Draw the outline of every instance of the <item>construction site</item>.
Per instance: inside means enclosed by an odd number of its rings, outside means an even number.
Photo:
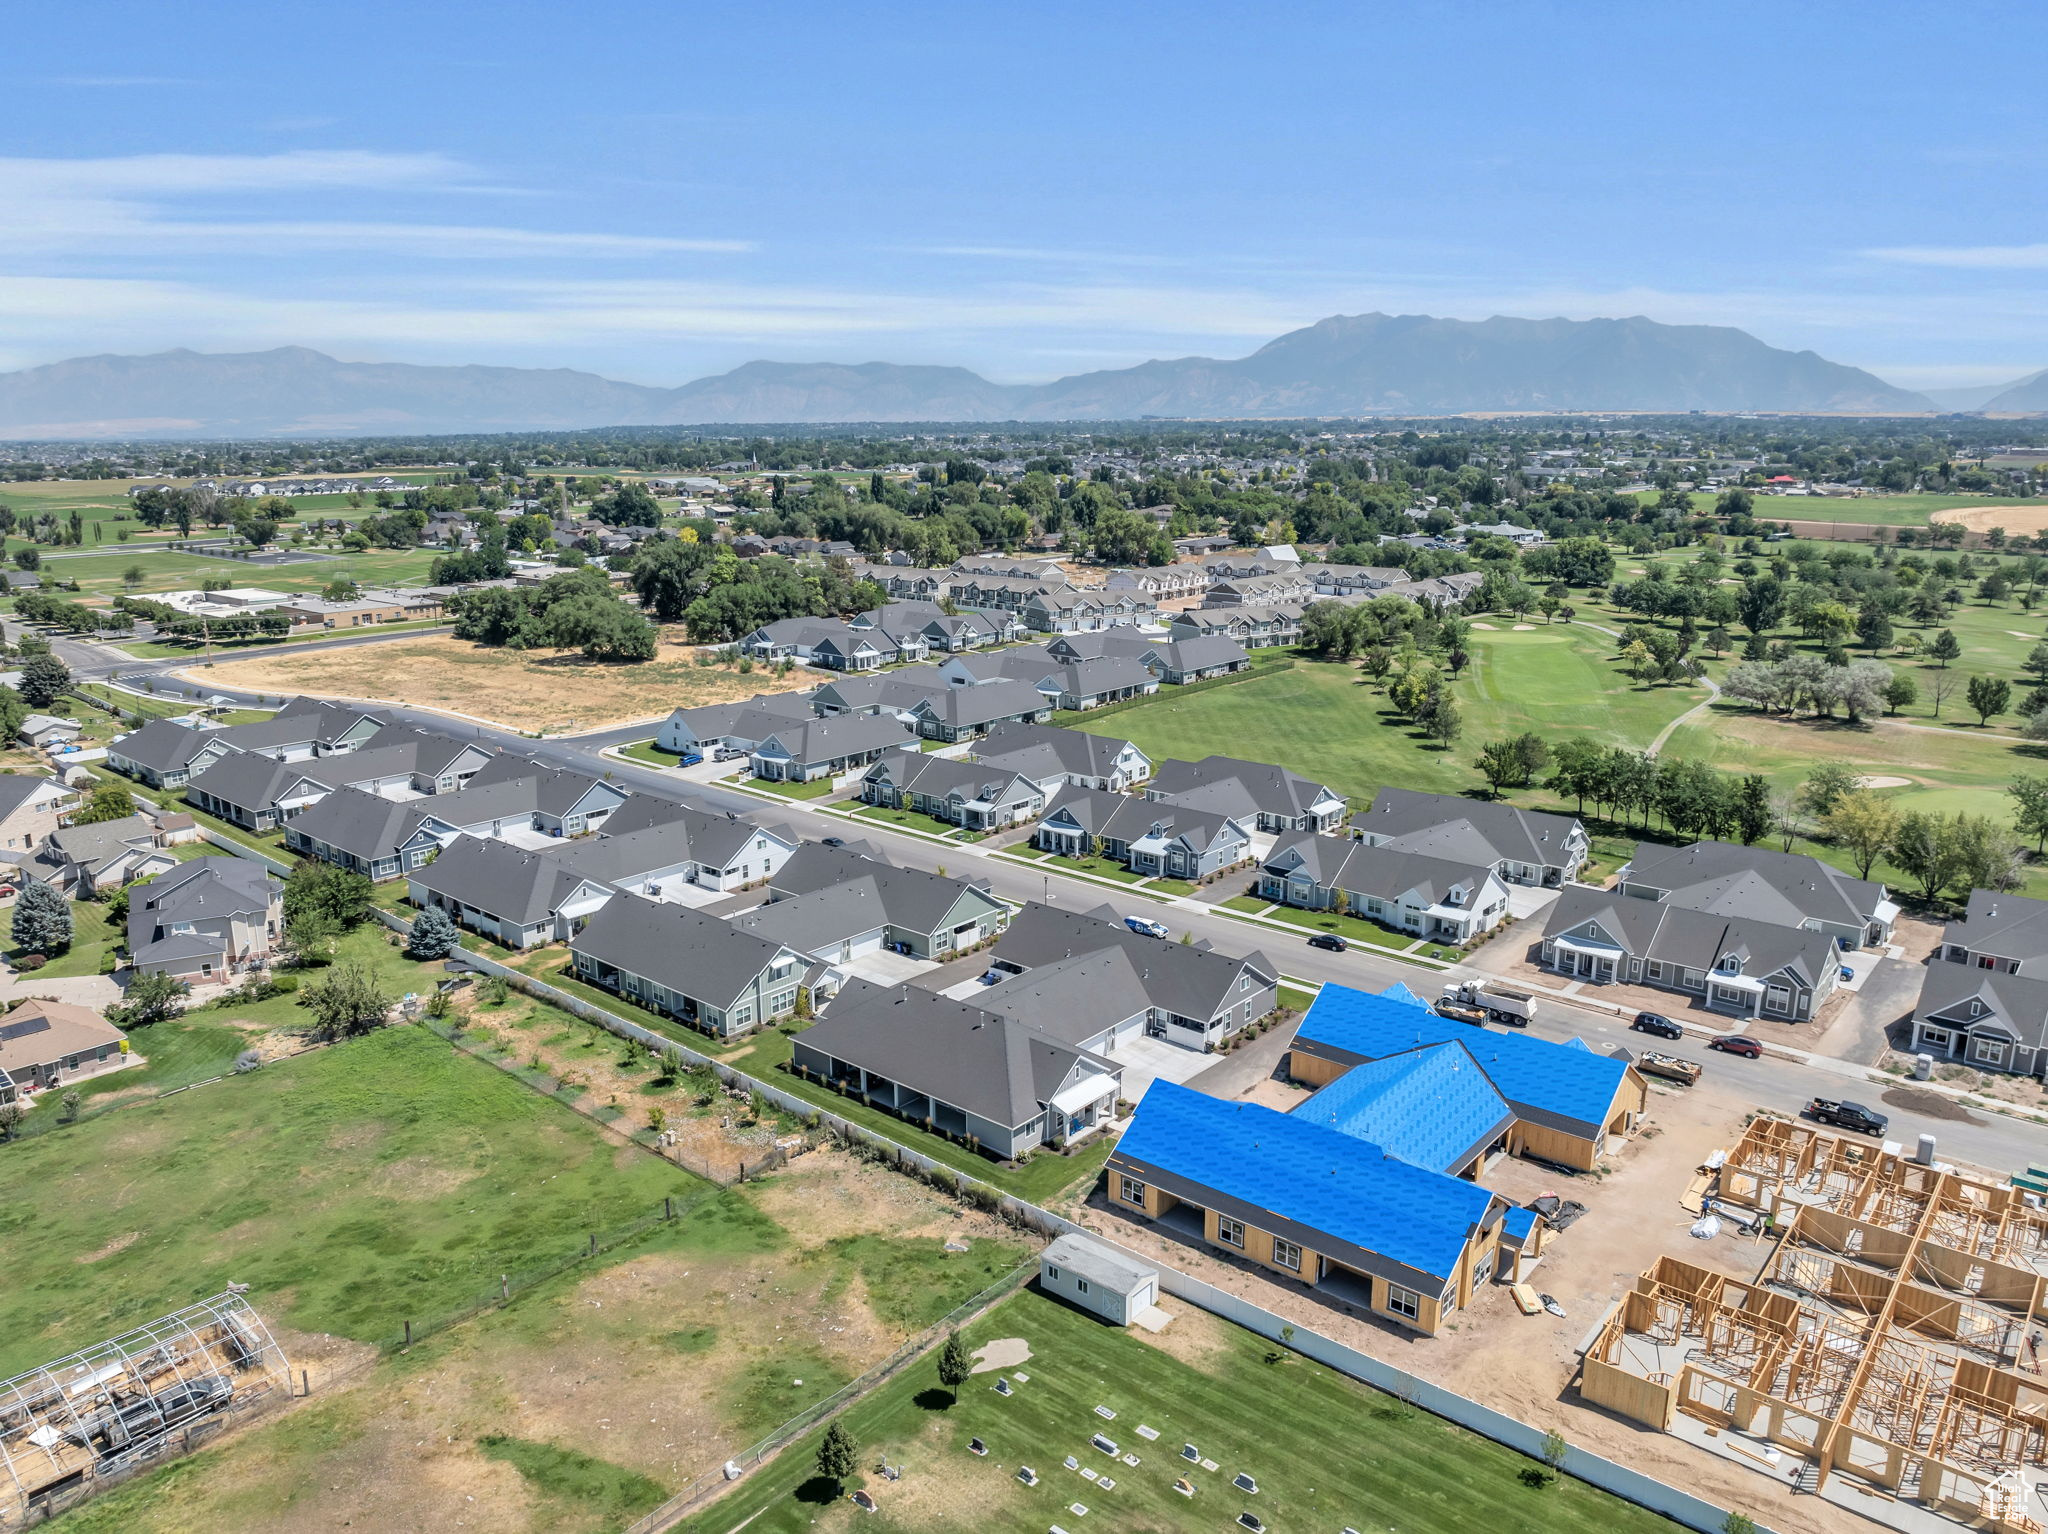
[[[2009,1534],[2038,1534],[2048,1513],[2048,1385],[2041,1373],[2042,1328],[2048,1324],[2048,1203],[2040,1195],[1933,1161],[1931,1141],[1913,1158],[1893,1144],[1854,1143],[1785,1119],[1757,1118],[1734,1146],[1702,1167],[1701,1211],[1764,1237],[1767,1256],[1753,1276],[1735,1277],[1666,1255],[1638,1278],[1585,1347],[1578,1384],[1583,1400],[1748,1465],[1799,1495],[1815,1495],[1902,1530],[1974,1527]]]
[[[94,1346],[0,1383],[0,1530],[12,1530],[43,1521],[139,1467],[195,1447],[249,1408],[290,1396],[290,1365],[259,1315],[238,1294],[226,1292]]]

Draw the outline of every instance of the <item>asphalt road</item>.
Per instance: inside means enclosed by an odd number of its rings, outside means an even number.
[[[647,724],[552,740],[535,740],[508,729],[467,723],[425,710],[380,706],[380,711],[421,727],[478,738],[553,764],[608,776],[613,782],[720,811],[731,810],[787,824],[806,837],[858,837],[884,847],[896,863],[984,879],[995,894],[1013,901],[1042,900],[1063,908],[1147,915],[1168,923],[1176,942],[1183,931],[1229,951],[1263,950],[1292,978],[1378,990],[1400,981],[1426,995],[1463,971],[1431,972],[1358,945],[1342,955],[1312,948],[1294,935],[1185,906],[1164,906],[1049,870],[1041,871],[958,847],[942,847],[882,824],[854,825],[795,800],[780,804],[721,787],[681,782],[667,772],[600,755],[602,749],[649,737]],[[1858,1100],[1890,1115],[1889,1137],[1913,1146],[1923,1131],[1936,1134],[1940,1156],[2003,1171],[2048,1161],[2048,1127],[1988,1113],[1938,1117],[1905,1111],[1880,1101],[1887,1085],[1868,1080],[1865,1067],[1846,1061],[1809,1063],[1786,1058],[1745,1059],[1707,1050],[1701,1037],[1672,1043],[1636,1034],[1611,1014],[1544,997],[1531,1031],[1546,1038],[1580,1037],[1602,1053],[1616,1046],[1647,1047],[1703,1063],[1705,1072],[1694,1092],[1727,1103],[1731,1116],[1753,1107],[1795,1112],[1815,1096]],[[266,696],[169,677],[169,670],[194,664],[189,658],[164,661],[113,660],[102,647],[59,638],[52,647],[80,679],[154,677],[156,696],[201,699],[217,695],[253,706]],[[235,651],[236,660],[384,642],[407,636],[368,633],[315,643]]]

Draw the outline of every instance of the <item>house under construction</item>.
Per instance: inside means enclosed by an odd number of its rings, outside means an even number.
[[[1579,1387],[1585,1399],[1642,1423],[1692,1438],[1789,1481],[1793,1489],[1842,1499],[1842,1477],[1866,1494],[1845,1499],[1858,1511],[1883,1520],[1885,1502],[1909,1504],[2006,1534],[2038,1534],[2041,1525],[2030,1512],[2048,1475],[2048,1387],[2039,1353],[2048,1321],[2048,1209],[2038,1195],[1779,1119],[1757,1119],[1728,1154],[1707,1197],[1711,1207],[1777,1233],[1764,1267],[1747,1282],[1666,1256],[1638,1279],[1585,1353]]]
[[[267,1398],[289,1396],[288,1362],[258,1314],[238,1294],[224,1293],[55,1362],[0,1382],[0,1530],[16,1529],[44,1518],[91,1493],[97,1484],[156,1459],[184,1451],[244,1410]]]

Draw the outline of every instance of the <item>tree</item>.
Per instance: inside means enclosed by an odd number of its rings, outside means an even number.
[[[1752,845],[1767,834],[1773,825],[1774,811],[1768,780],[1758,773],[1742,777],[1734,807],[1734,818],[1737,835],[1743,845]]]
[[[1932,900],[1951,879],[1955,865],[1955,849],[1939,817],[1925,812],[1909,811],[1902,816],[1890,850],[1891,861],[1919,884],[1924,898]]]
[[[334,967],[324,978],[300,990],[298,1003],[312,1011],[315,1021],[313,1031],[317,1037],[330,1040],[367,1033],[381,1024],[396,998],[381,988],[367,965],[352,961]]]
[[[1857,619],[1857,635],[1860,642],[1873,653],[1890,645],[1893,639],[1893,627],[1889,616],[1881,606],[1871,605],[1860,610]]]
[[[19,688],[20,695],[31,707],[40,709],[49,707],[71,687],[72,676],[68,668],[52,654],[32,656],[23,666]]]
[[[1939,660],[1944,670],[1952,660],[1960,658],[1963,650],[1952,629],[1943,629],[1936,637],[1929,649],[1928,653]]]
[[[122,1004],[108,1007],[105,1015],[115,1026],[127,1030],[149,1026],[181,1015],[183,998],[190,994],[190,985],[175,976],[159,973],[137,975],[127,986]]]
[[[24,881],[14,907],[11,925],[11,940],[19,951],[50,955],[62,953],[70,946],[74,931],[71,905],[55,887],[35,878],[29,878]]]
[[[1754,1520],[1748,1515],[1739,1511],[1731,1511],[1724,1520],[1720,1534],[1756,1534],[1756,1526]]]
[[[1430,692],[1417,719],[1428,734],[1447,749],[1454,743],[1462,731],[1462,719],[1460,710],[1448,691],[1438,688]]]
[[[356,581],[347,577],[339,577],[327,584],[322,593],[323,599],[329,602],[341,603],[355,601],[361,594],[360,587]]]
[[[23,548],[15,551],[13,558],[18,568],[25,571],[35,571],[41,566],[41,555],[39,550],[32,548]]]
[[[428,905],[413,919],[405,950],[408,956],[420,960],[444,959],[460,947],[460,933],[454,921],[442,906]]]
[[[2048,643],[2037,643],[2030,650],[2023,664],[2024,670],[2040,682],[2048,682]]]
[[[132,564],[124,569],[121,579],[126,587],[132,589],[140,585],[146,578],[146,570],[139,564]]]
[[[366,917],[373,902],[373,885],[366,876],[320,861],[306,860],[295,866],[286,878],[282,897],[283,913],[288,924],[301,915],[314,912],[329,919],[339,931],[353,928]]]
[[[120,783],[108,781],[99,784],[80,808],[71,816],[73,824],[90,824],[123,819],[136,813],[135,801],[128,789]]]
[[[940,1381],[957,1400],[959,1388],[971,1377],[973,1370],[972,1359],[957,1330],[950,1332],[939,1354],[937,1366]]]
[[[2011,684],[2003,678],[1988,676],[1971,676],[1966,687],[1966,696],[1969,708],[1979,716],[1980,727],[1988,724],[1989,718],[2007,711],[2011,700]]]
[[[1918,699],[1918,686],[1909,676],[1895,675],[1885,687],[1883,693],[1883,702],[1888,713],[1896,715],[1901,708],[1910,706]]]
[[[819,1475],[838,1488],[855,1473],[858,1463],[858,1445],[840,1422],[834,1421],[829,1427],[818,1448],[816,1462]]]
[[[1816,818],[1826,818],[1841,798],[1861,788],[1861,775],[1841,763],[1823,762],[1813,768],[1800,788],[1798,797],[1799,807]]]
[[[2022,835],[2031,834],[2037,837],[2037,852],[2048,848],[2048,777],[2016,773],[2005,789],[2014,804],[2013,825]],[[2030,730],[2035,721],[2029,720]]]
[[[1483,746],[1476,760],[1477,767],[1487,781],[1495,796],[1500,797],[1508,786],[1522,778],[1521,762],[1512,740],[1496,740]]]
[[[1929,694],[1932,706],[1933,717],[1939,718],[1944,704],[1954,691],[1958,681],[1958,675],[1945,670],[1937,671],[1936,677],[1929,679]]]
[[[1867,789],[1859,789],[1840,796],[1822,818],[1823,827],[1833,841],[1851,855],[1857,865],[1858,877],[1867,880],[1875,863],[1891,846],[1899,830],[1900,815],[1895,804],[1884,796]]]
[[[659,527],[661,519],[660,505],[642,482],[632,481],[620,486],[618,490],[593,502],[590,515],[597,521],[616,526],[634,526]]]
[[[284,946],[291,962],[300,967],[311,967],[328,962],[332,957],[334,944],[344,930],[341,924],[325,911],[317,908],[306,908],[286,918],[284,925]]]

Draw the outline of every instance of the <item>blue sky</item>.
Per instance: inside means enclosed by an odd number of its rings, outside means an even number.
[[[311,345],[351,359],[576,366],[648,383],[676,383],[756,357],[953,363],[1013,381],[1191,353],[1233,356],[1331,312],[1617,316],[1732,325],[1921,387],[1992,382],[2048,366],[2048,218],[2037,190],[2048,163],[2048,9],[2035,4],[1423,5],[626,3],[73,4],[19,8],[0,69],[0,367],[94,352]]]

